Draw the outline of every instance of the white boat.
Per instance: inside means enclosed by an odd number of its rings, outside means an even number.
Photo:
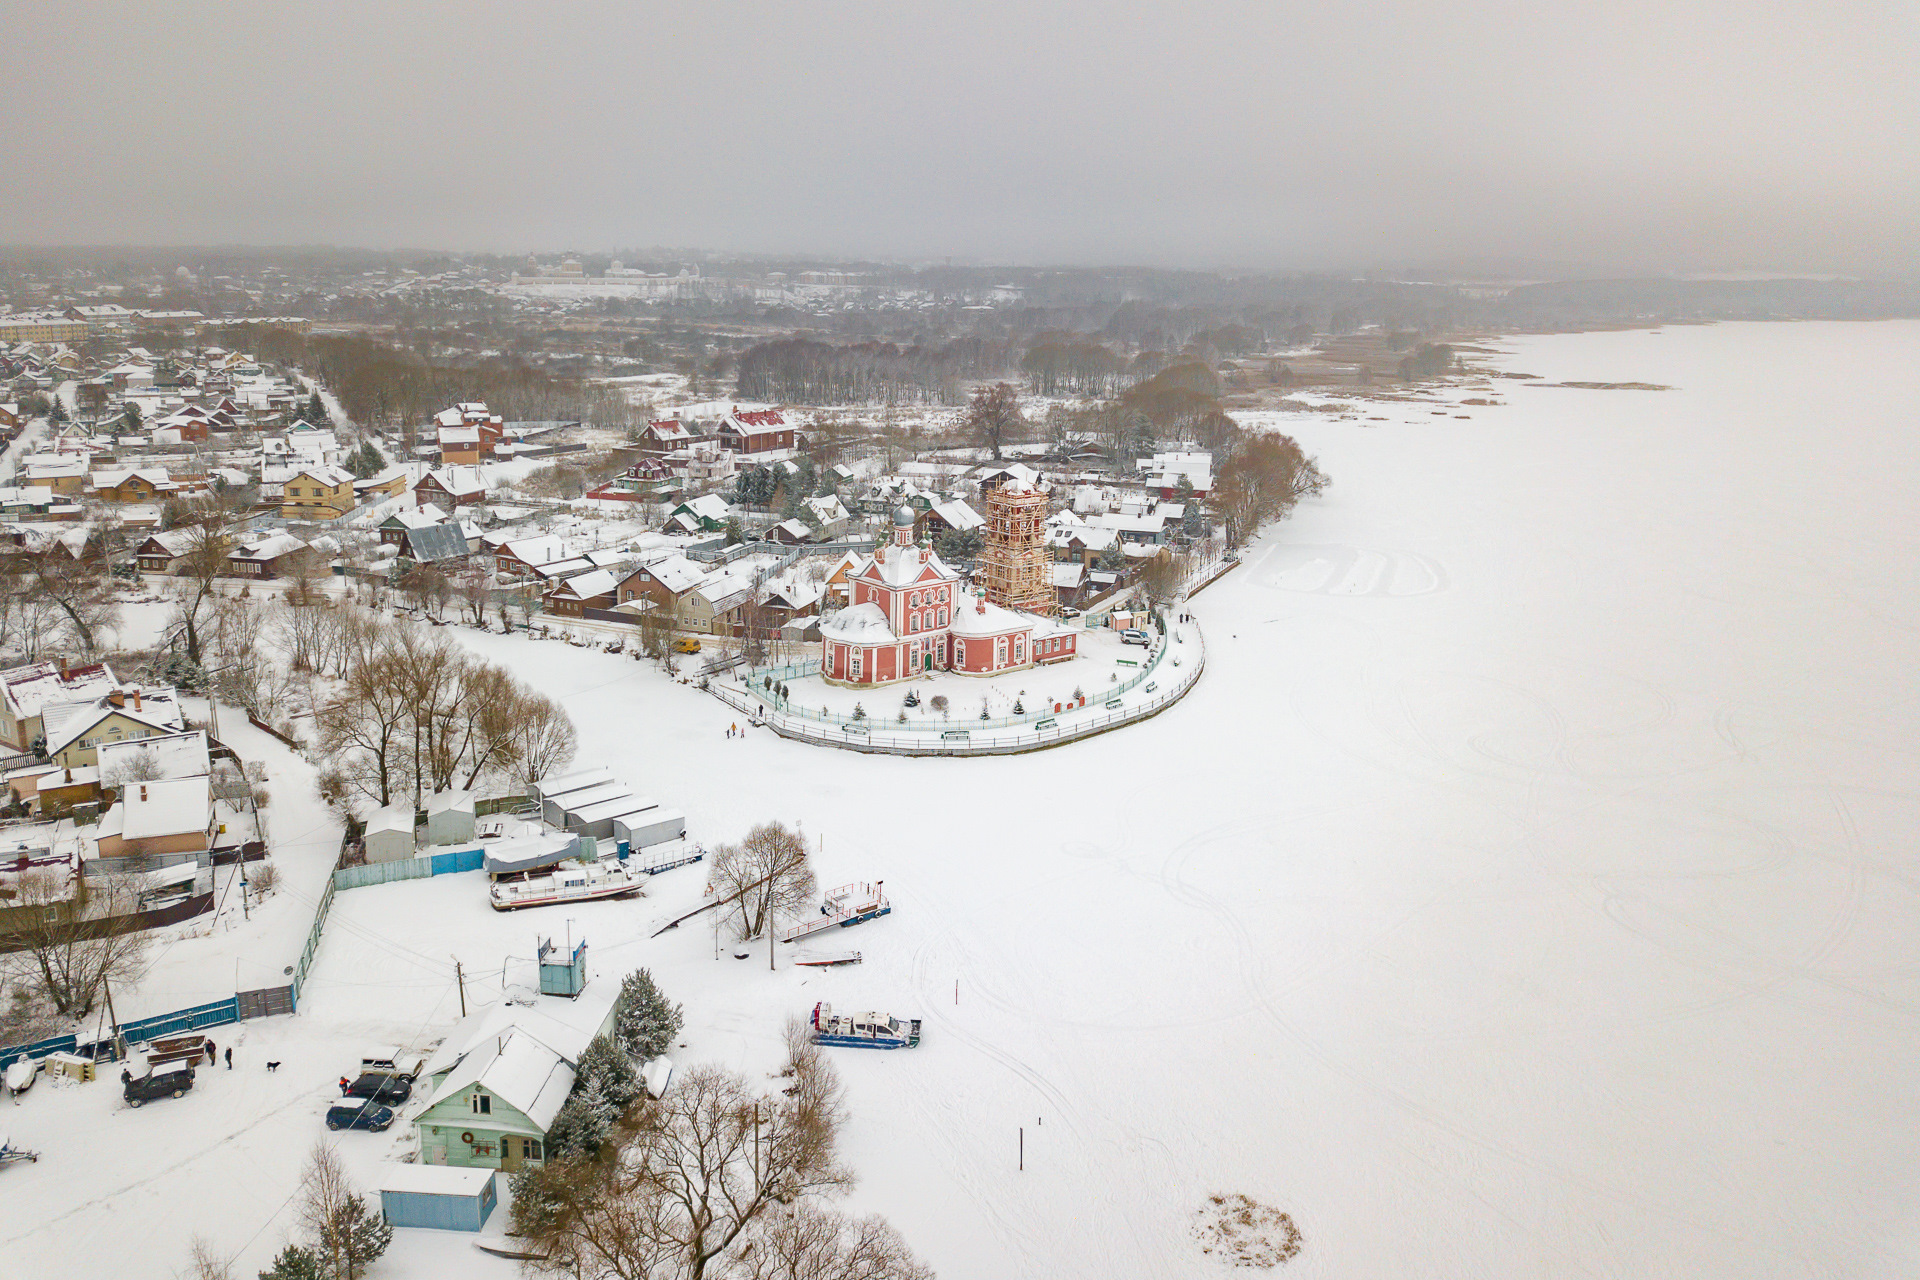
[[[4,1081],[8,1093],[16,1097],[30,1088],[34,1082],[41,1065],[39,1060],[22,1057],[9,1064],[5,1070]]]
[[[583,900],[622,896],[639,892],[645,873],[629,866],[617,858],[605,858],[590,862],[572,859],[524,873],[515,873],[495,878],[489,886],[490,903],[494,909],[502,911]]]

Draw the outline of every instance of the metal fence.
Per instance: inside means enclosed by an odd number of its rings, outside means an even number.
[[[340,868],[335,871],[330,887],[337,891],[396,881],[478,870],[484,866],[484,849],[474,848],[419,857],[358,865]]]
[[[767,710],[757,699],[746,697],[738,690],[715,684],[709,689],[724,702],[756,718],[781,736],[826,746],[871,753],[930,756],[956,756],[1013,754],[1043,749],[1107,731],[1157,714],[1189,692],[1205,669],[1205,649],[1195,629],[1195,642],[1176,668],[1170,684],[1127,706],[1124,694],[1108,694],[1106,711],[1075,716],[1062,725],[1051,712],[1030,718],[1025,730],[992,732],[993,724],[975,728],[972,722],[953,722],[942,729],[898,731],[870,720],[841,722],[837,729],[825,723]],[[1137,686],[1151,671],[1128,683]]]
[[[763,680],[770,677],[776,685],[787,679],[817,674],[819,666],[817,659],[774,668],[756,668],[742,674],[746,693],[758,706],[738,708],[763,718],[779,715],[782,719],[842,729],[879,727],[873,716],[857,717],[809,710],[781,700],[776,693],[761,686]],[[1150,649],[1146,666],[1137,674],[1104,690],[1085,690],[1087,703],[1115,700],[1158,678],[1160,663],[1171,654],[1177,664],[1182,656],[1172,651],[1184,646],[1184,641],[1170,641],[1166,623],[1161,620],[1162,638]],[[897,734],[931,734],[1030,726],[1059,714],[1049,705],[1018,716],[947,722],[915,728],[890,725],[888,731]],[[1198,639],[1198,626],[1185,624]]]

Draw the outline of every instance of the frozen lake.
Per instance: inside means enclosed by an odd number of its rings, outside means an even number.
[[[1906,1067],[1920,1043],[1920,901],[1915,892],[1916,475],[1920,324],[1723,325],[1512,340],[1504,367],[1559,381],[1663,383],[1673,391],[1592,391],[1501,383],[1503,408],[1374,410],[1399,422],[1304,420],[1295,430],[1336,482],[1197,603],[1216,657],[1196,693],[1157,720],[1071,749],[1006,760],[894,760],[722,737],[729,713],[605,658],[516,663],[569,701],[586,745],[649,792],[685,804],[699,832],[728,834],[761,815],[799,819],[827,840],[822,881],[884,878],[899,910],[858,937],[869,962],[791,993],[927,1018],[922,1049],[850,1060],[860,1207],[886,1212],[944,1276],[1141,1277],[1206,1274],[1188,1219],[1208,1193],[1241,1191],[1293,1213],[1307,1240],[1289,1275],[1896,1275],[1920,1268],[1911,1204],[1920,1115]],[[703,1013],[717,1057],[771,1049],[771,1019],[741,1018],[737,995]]]
[[[884,878],[895,914],[844,936],[867,963],[823,974],[715,958],[706,929],[643,940],[653,921],[698,901],[698,872],[672,872],[646,902],[501,918],[484,910],[472,875],[342,893],[301,1018],[250,1025],[247,1057],[283,1051],[300,1074],[209,1080],[207,1100],[90,1120],[94,1168],[15,1167],[20,1242],[42,1275],[109,1243],[90,1228],[173,1236],[153,1273],[177,1266],[192,1228],[264,1267],[339,1054],[451,1020],[450,954],[484,975],[549,931],[588,935],[608,973],[645,962],[688,1010],[688,1056],[757,1070],[774,1061],[781,1017],[821,1000],[926,1019],[919,1050],[839,1057],[855,1114],[847,1154],[864,1178],[849,1207],[885,1213],[947,1279],[1140,1280],[1225,1273],[1189,1236],[1190,1216],[1209,1194],[1242,1192],[1292,1213],[1306,1240],[1285,1276],[1861,1277],[1920,1274],[1913,1198],[1920,1129],[1911,1065],[1920,1046],[1920,784],[1916,784],[1920,323],[1712,326],[1510,340],[1503,365],[1553,381],[1666,383],[1673,391],[1593,391],[1499,383],[1503,407],[1366,409],[1386,423],[1312,416],[1291,426],[1336,482],[1195,603],[1211,644],[1209,673],[1185,701],[1145,724],[1056,751],[1002,760],[891,759],[723,734],[734,712],[627,659],[458,629],[452,633],[564,699],[581,727],[582,757],[686,813],[709,844],[766,817],[799,821],[823,841],[821,883]],[[165,1138],[174,1183],[205,1189],[190,1213],[137,1163]]]

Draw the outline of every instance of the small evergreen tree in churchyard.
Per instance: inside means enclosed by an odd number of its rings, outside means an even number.
[[[646,968],[632,972],[623,980],[614,1033],[621,1046],[633,1057],[644,1060],[660,1056],[672,1045],[683,1024],[682,1007],[668,1000],[657,987]]]
[[[314,1251],[289,1243],[275,1259],[270,1269],[259,1273],[260,1280],[328,1280],[321,1258]]]

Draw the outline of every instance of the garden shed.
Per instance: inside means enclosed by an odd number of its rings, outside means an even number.
[[[440,845],[472,841],[475,837],[475,801],[471,791],[449,790],[436,793],[427,801],[427,844]]]
[[[487,1168],[397,1163],[388,1165],[379,1185],[383,1218],[393,1227],[424,1228],[478,1232],[498,1204],[495,1170]]]
[[[366,861],[372,863],[408,859],[415,856],[414,833],[415,811],[410,803],[403,802],[378,809],[368,817],[363,835],[363,844]]]

